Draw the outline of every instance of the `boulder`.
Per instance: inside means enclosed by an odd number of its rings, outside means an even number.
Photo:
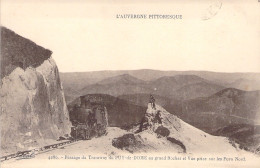
[[[117,148],[122,150],[124,149],[132,153],[134,153],[132,152],[136,150],[134,149],[137,149],[141,147],[142,143],[140,135],[135,136],[134,134],[130,133],[117,138],[114,138],[112,141],[112,145]]]
[[[170,132],[168,128],[161,126],[160,126],[155,130],[155,134],[156,132],[158,136],[167,137],[169,136]]]

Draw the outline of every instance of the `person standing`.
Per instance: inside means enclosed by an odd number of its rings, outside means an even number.
[[[149,103],[151,103],[152,108],[155,109],[156,109],[155,104],[155,99],[151,93],[150,95],[150,99]]]

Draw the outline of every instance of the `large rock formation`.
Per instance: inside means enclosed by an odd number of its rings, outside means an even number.
[[[108,118],[106,106],[104,105],[103,101],[100,97],[90,96],[81,96],[80,99],[80,104],[75,104],[72,110],[72,112],[70,112],[70,116],[73,126],[71,134],[73,138],[80,139],[90,139],[95,136],[100,136],[106,133],[106,129],[108,125]]]
[[[7,28],[1,27],[1,80],[0,95],[1,111],[0,115],[1,129],[1,150],[3,155],[8,153],[20,151],[47,143],[51,143],[59,137],[65,134],[69,134],[71,125],[67,108],[65,102],[63,90],[60,81],[58,69],[54,61],[51,57],[52,52],[37,45],[31,41],[16,34]]]
[[[155,109],[149,102],[148,108],[145,114],[142,122],[139,126],[135,127],[127,133],[123,135],[119,136],[115,138],[111,141],[112,146],[133,153],[141,153],[145,152],[148,153],[153,152],[174,153],[172,152],[181,153],[202,154],[209,153],[213,154],[222,153],[235,153],[239,150],[235,143],[233,147],[227,138],[223,137],[218,137],[210,135],[184,122],[180,119],[172,114],[168,112],[159,105],[155,105]]]
[[[89,94],[80,97],[76,99],[68,105],[70,116],[71,121],[74,122],[74,121],[83,122],[81,119],[85,117],[80,117],[80,116],[84,115],[84,109],[80,111],[80,107],[82,103],[82,100],[90,101],[85,103],[90,104],[101,104],[106,107],[108,115],[108,125],[114,127],[114,126],[119,127],[128,127],[136,124],[139,123],[142,117],[145,112],[145,107],[137,106],[139,105],[134,105],[129,102],[109,95],[101,94]]]

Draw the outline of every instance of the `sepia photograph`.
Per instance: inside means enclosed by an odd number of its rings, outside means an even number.
[[[0,159],[0,168],[99,168],[103,167],[114,168],[147,167],[151,168],[194,167],[256,168],[260,166],[260,21],[260,2],[256,0],[233,0],[229,1],[217,0],[182,1],[130,0],[123,1],[115,0],[76,0],[1,0],[0,5],[1,24],[0,91]]]

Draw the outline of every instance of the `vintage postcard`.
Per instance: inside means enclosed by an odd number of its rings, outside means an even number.
[[[98,1],[90,0],[1,0],[1,7],[1,81],[0,90],[1,168],[98,168],[147,167],[151,168],[194,167],[213,167],[236,168],[245,167],[256,168],[260,166],[260,17],[260,0],[200,0],[196,1],[186,0],[124,0],[102,0]]]

